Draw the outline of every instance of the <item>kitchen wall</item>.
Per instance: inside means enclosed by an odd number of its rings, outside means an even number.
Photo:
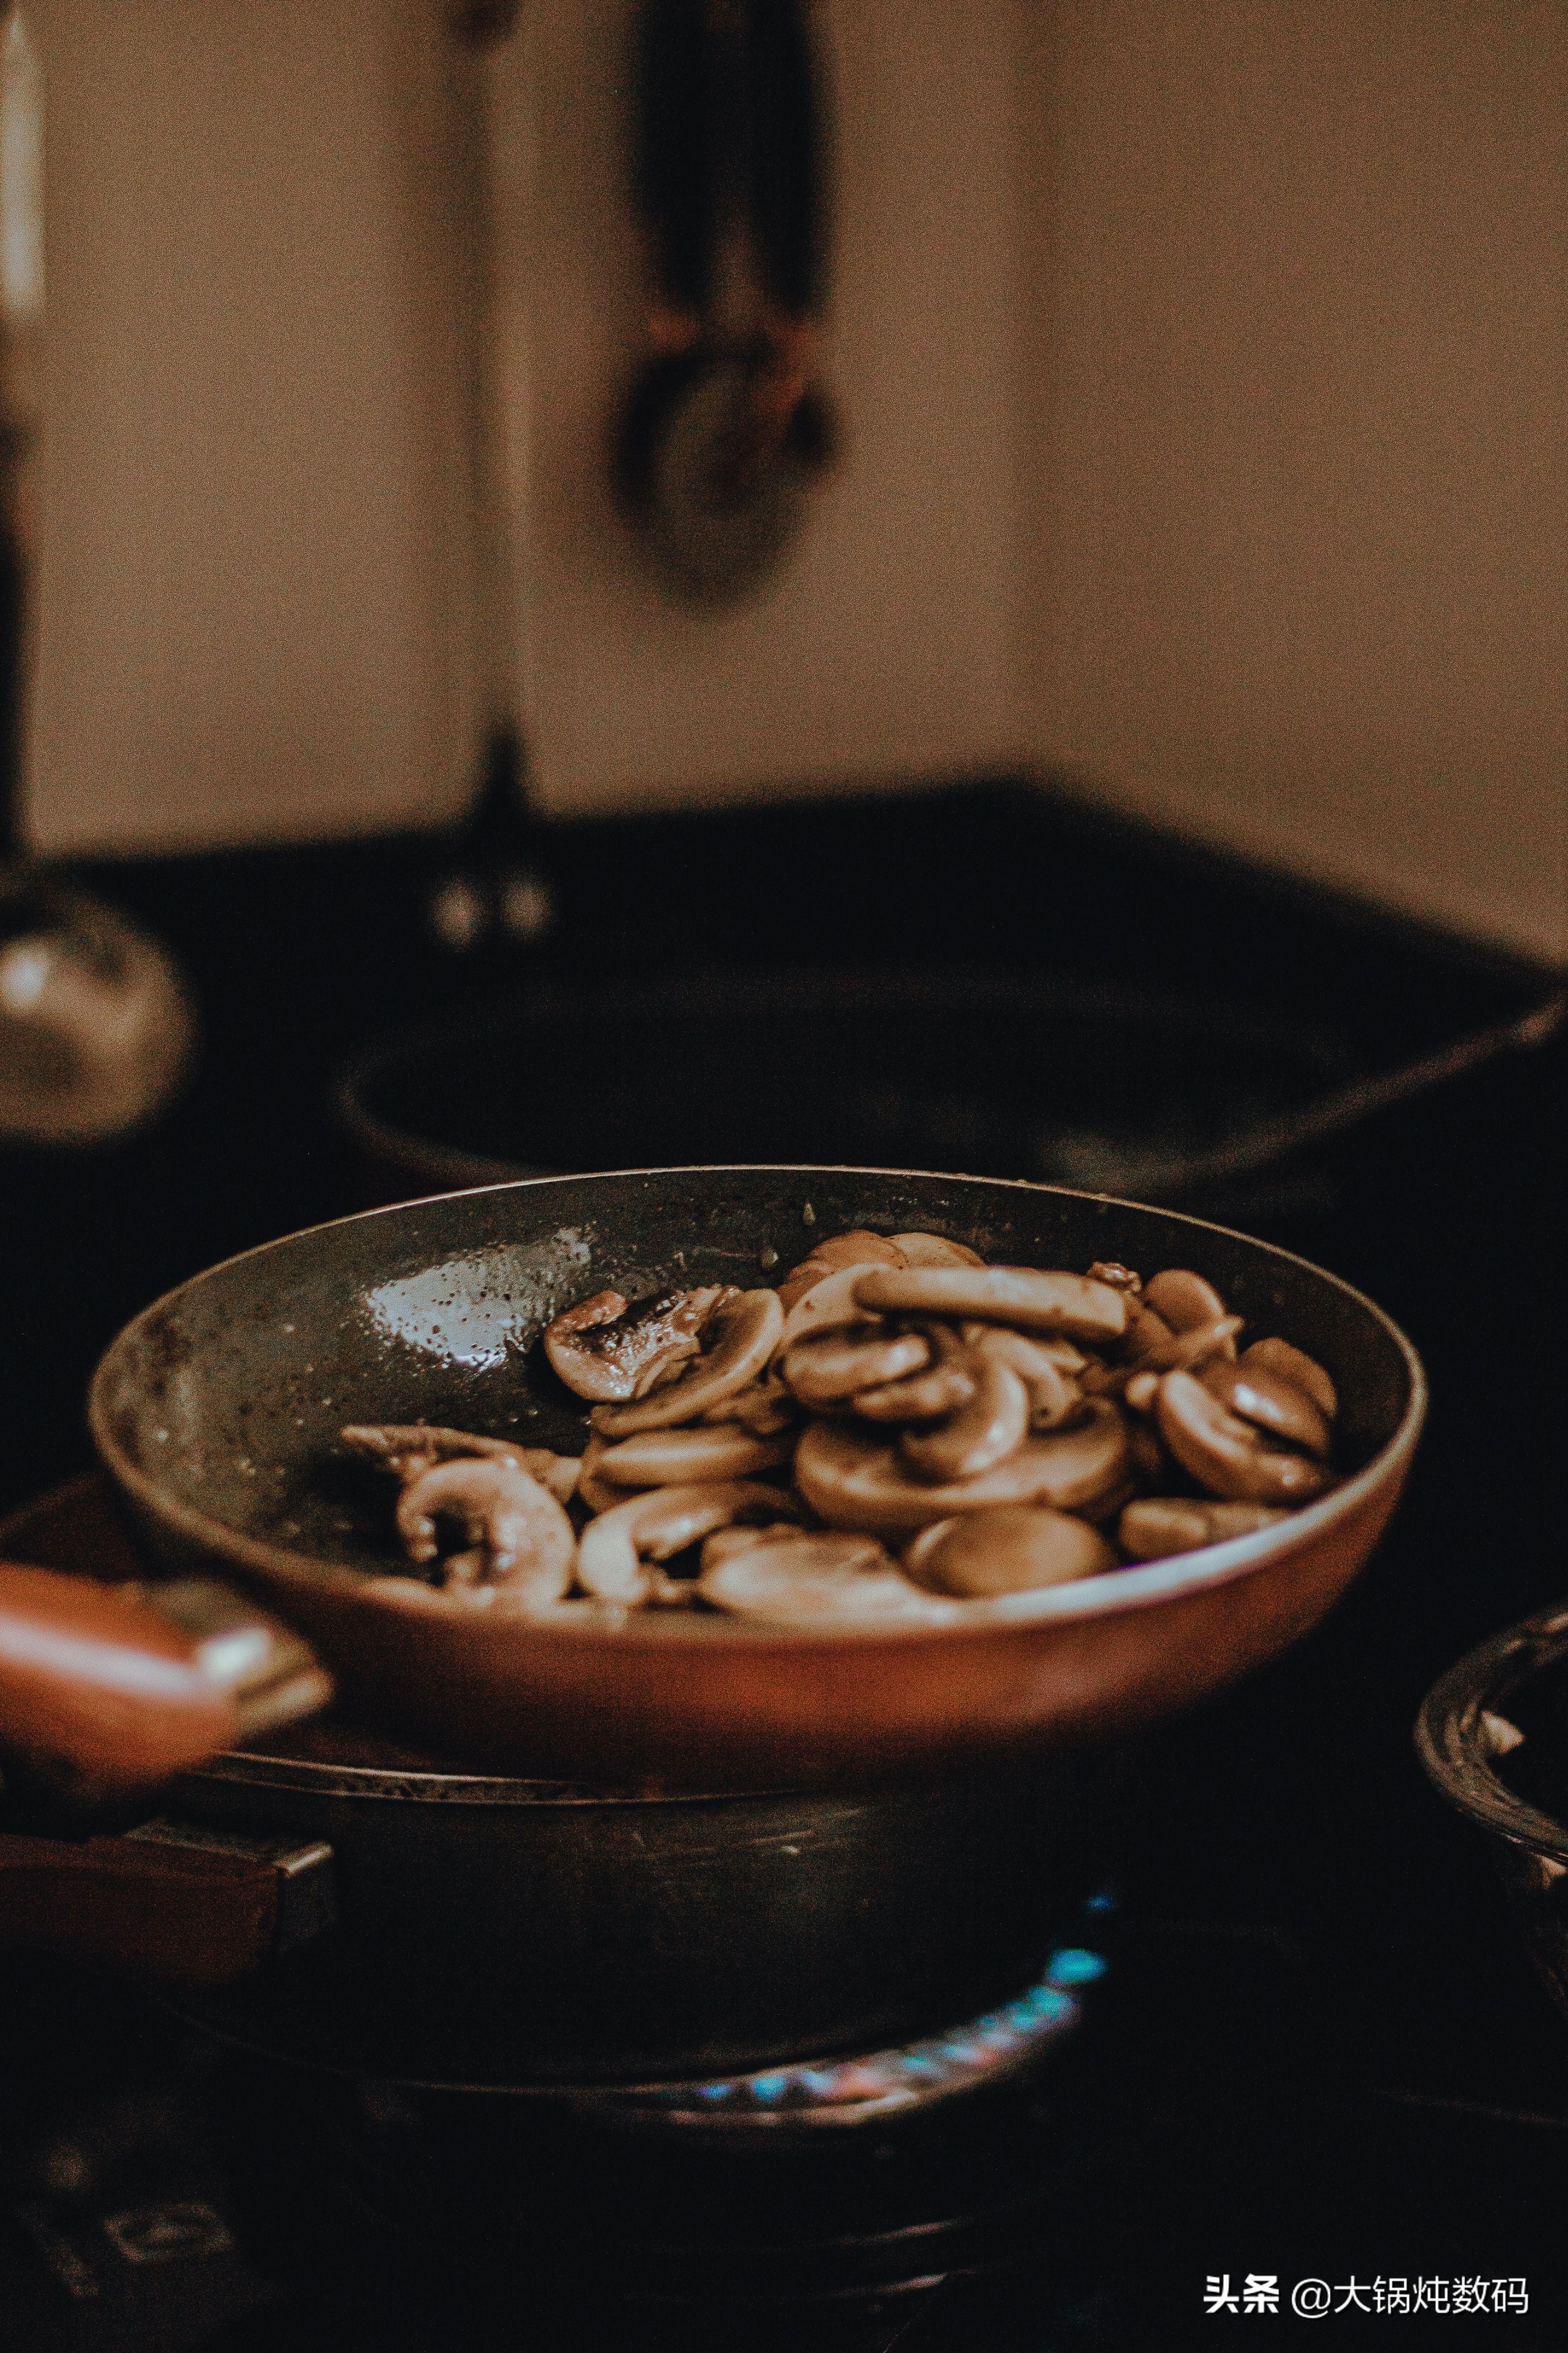
[[[460,103],[437,10],[426,0],[37,0],[30,13],[46,85],[46,344],[30,828],[42,849],[139,849],[347,831],[448,813],[468,788],[477,715],[458,263],[465,232],[453,171]]]
[[[1531,950],[1568,957],[1568,13],[1550,0],[1067,0],[1032,15],[1025,118],[1037,301],[1028,368],[1032,581],[1019,656],[1032,690],[1037,752],[1083,790],[1149,818]]]
[[[1548,0],[823,0],[839,126],[840,246],[830,365],[846,417],[846,456],[796,555],[763,599],[725,617],[686,613],[658,596],[609,510],[601,455],[614,394],[636,362],[644,295],[622,190],[626,0],[550,0],[489,72],[502,214],[500,345],[518,584],[506,650],[549,807],[598,809],[990,769],[1032,759],[1087,796],[1508,943],[1568,955],[1564,873],[1568,12]],[[45,847],[230,840],[444,820],[468,788],[482,695],[465,430],[463,144],[470,96],[440,37],[437,0],[36,0],[49,77],[49,348],[33,825]]]

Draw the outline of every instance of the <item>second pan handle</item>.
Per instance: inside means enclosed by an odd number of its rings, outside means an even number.
[[[229,1984],[331,1926],[334,1915],[331,1851],[325,1843],[235,1838],[155,1820],[126,1835],[65,1840],[0,1833],[0,1950],[32,1949],[122,1969],[144,1982],[190,1989]]]

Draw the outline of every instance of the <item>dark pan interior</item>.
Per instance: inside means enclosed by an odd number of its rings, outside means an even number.
[[[544,1180],[403,1205],[296,1235],[233,1261],[168,1296],[121,1334],[100,1369],[98,1400],[116,1443],[171,1496],[242,1533],[313,1556],[371,1567],[395,1567],[385,1483],[345,1454],[338,1436],[344,1422],[428,1420],[580,1451],[586,1409],[562,1388],[534,1345],[544,1324],[564,1306],[608,1286],[635,1296],[674,1283],[775,1281],[820,1238],[848,1228],[931,1230],[967,1241],[991,1261],[1082,1269],[1096,1259],[1119,1259],[1147,1273],[1175,1263],[1212,1279],[1257,1335],[1282,1334],[1326,1365],[1341,1388],[1343,1468],[1357,1469],[1393,1436],[1410,1397],[1407,1366],[1392,1326],[1343,1284],[1268,1246],[1163,1211],[1025,1185],[853,1170],[719,1167]]]
[[[506,1010],[383,1042],[349,1072],[339,1098],[342,1116],[372,1155],[432,1183],[479,1182],[527,1174],[691,1161],[940,1166],[1171,1199],[1205,1176],[1258,1166],[1284,1149],[1293,1122],[1348,1074],[1348,1056],[1331,1034],[1262,1008],[1117,986],[979,970],[727,973],[599,990],[552,986]]]

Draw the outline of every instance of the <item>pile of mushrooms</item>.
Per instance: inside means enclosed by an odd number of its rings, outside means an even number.
[[[542,1337],[548,1361],[570,1391],[590,1403],[590,1435],[581,1458],[426,1425],[346,1428],[345,1443],[399,1480],[396,1527],[410,1560],[433,1581],[387,1577],[376,1588],[412,1607],[486,1607],[503,1616],[617,1615],[632,1608],[707,1609],[766,1620],[955,1621],[985,1602],[1220,1542],[1267,1526],[1329,1490],[1336,1390],[1325,1369],[1283,1338],[1238,1345],[1243,1323],[1203,1276],[1173,1268],[1148,1280],[1115,1262],[1077,1272],[987,1265],[967,1247],[932,1235],[855,1232],[825,1240],[773,1290],[706,1286],[635,1302],[605,1290],[555,1318]]]

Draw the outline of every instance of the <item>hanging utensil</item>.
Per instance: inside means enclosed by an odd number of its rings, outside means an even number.
[[[805,520],[811,486],[833,456],[837,424],[816,378],[819,317],[827,289],[826,115],[806,10],[799,0],[647,0],[639,21],[635,190],[654,280],[647,357],[619,417],[612,470],[618,500],[668,587],[686,601],[719,605],[736,601],[774,570]]]
[[[487,89],[488,55],[516,29],[516,0],[459,0],[447,20],[458,51],[457,88],[460,111],[461,206],[472,301],[468,336],[467,431],[480,678],[481,736],[476,786],[448,862],[431,893],[428,920],[443,946],[463,955],[536,941],[552,927],[555,900],[530,807],[526,746],[516,707],[521,667],[516,638],[519,606],[515,552],[507,521],[501,437],[494,185]]]

